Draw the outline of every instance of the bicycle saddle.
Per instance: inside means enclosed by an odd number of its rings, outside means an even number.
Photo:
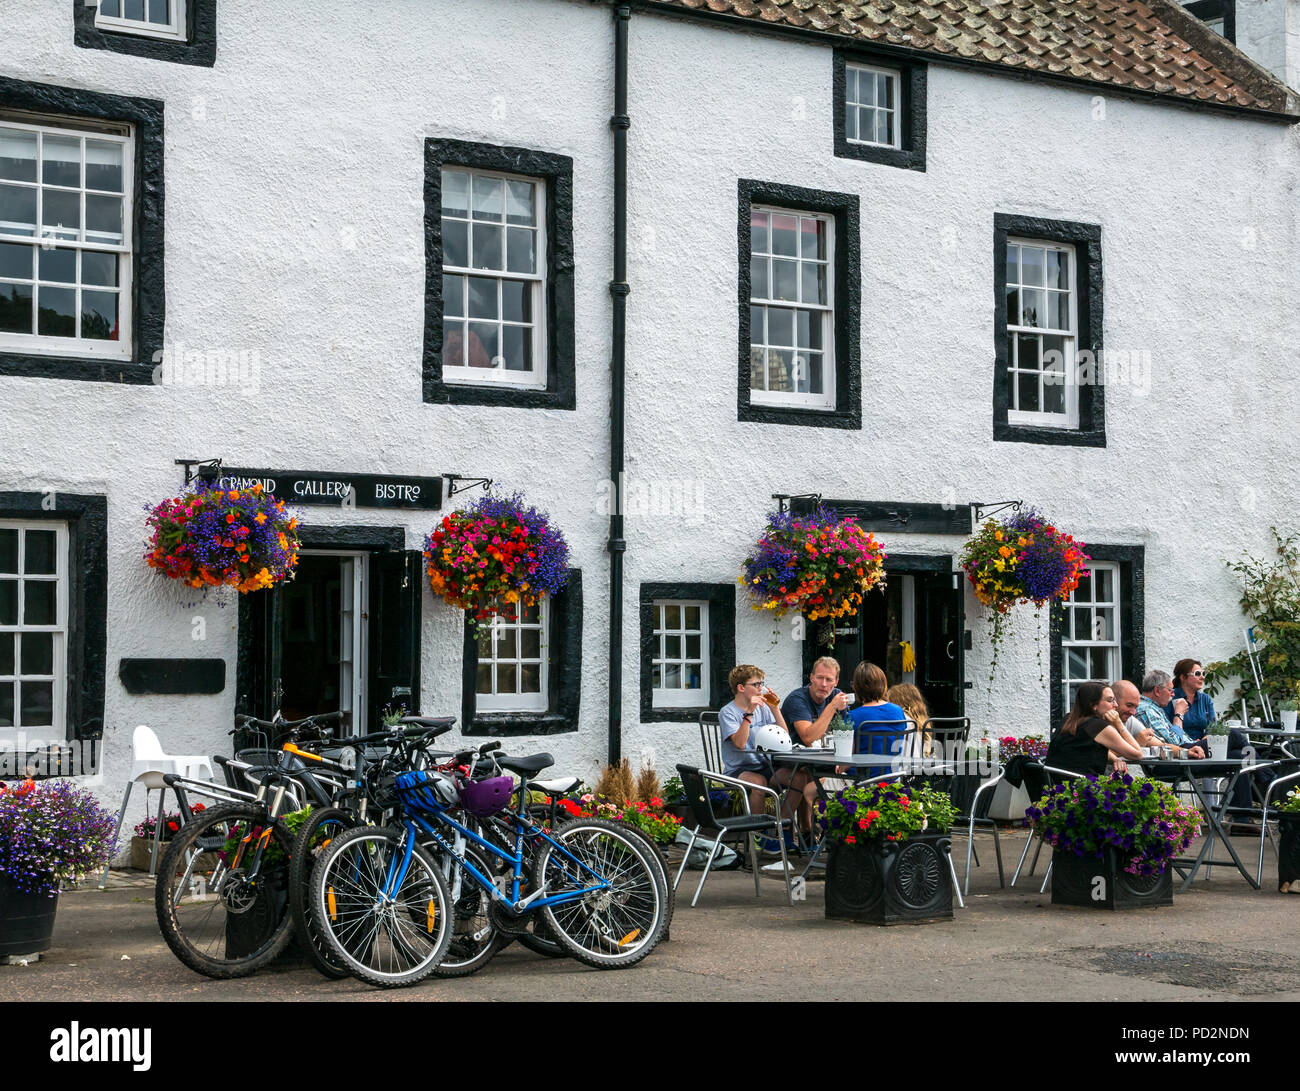
[[[523,757],[497,757],[497,764],[501,767],[526,777],[530,777],[554,764],[555,759],[548,753],[541,753]]]

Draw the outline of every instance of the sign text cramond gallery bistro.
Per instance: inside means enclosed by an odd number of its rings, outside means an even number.
[[[438,510],[442,503],[442,477],[417,477],[222,467],[221,475],[217,480],[218,487],[225,489],[250,488],[258,484],[287,503],[343,507]]]

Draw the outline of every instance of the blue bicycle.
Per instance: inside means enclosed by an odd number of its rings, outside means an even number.
[[[356,977],[379,986],[409,985],[435,971],[458,927],[455,908],[465,901],[465,883],[486,895],[488,912],[475,914],[475,940],[491,951],[492,929],[503,935],[525,931],[536,913],[545,921],[546,931],[575,958],[596,968],[625,968],[643,960],[661,939],[667,920],[667,882],[661,862],[638,838],[612,821],[579,818],[549,831],[527,817],[528,780],[553,762],[549,754],[524,758],[498,758],[494,764],[523,778],[518,793],[508,775],[474,780],[471,768],[457,761],[441,768],[409,770],[394,782],[400,825],[354,829],[336,838],[319,857],[311,877],[311,898],[327,944]],[[518,799],[517,810],[509,809],[512,795]]]

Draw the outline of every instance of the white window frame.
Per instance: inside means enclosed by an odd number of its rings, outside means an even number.
[[[440,169],[444,178],[447,173],[463,173],[471,176],[471,195],[466,219],[449,217],[458,222],[473,223],[472,191],[473,177],[489,177],[530,183],[534,187],[535,251],[537,273],[527,274],[447,264],[444,257],[441,275],[520,281],[531,285],[532,349],[533,370],[529,372],[516,372],[505,369],[503,356],[496,357],[497,364],[491,368],[449,364],[443,359],[443,381],[451,384],[479,386],[484,385],[544,389],[547,384],[547,328],[548,256],[546,231],[547,183],[543,178],[445,163]],[[446,298],[443,303],[444,330],[449,317]],[[505,229],[509,226],[503,218],[500,224],[503,230],[503,256],[506,243]],[[497,325],[502,324],[499,287]],[[452,317],[452,321],[474,321],[465,315]],[[438,209],[443,222],[450,218]],[[472,252],[466,255],[472,261]],[[472,226],[467,233],[472,235]]]
[[[58,118],[42,118],[33,122],[29,117],[0,113],[0,127],[37,133],[37,177],[34,183],[4,180],[4,184],[36,190],[36,236],[6,231],[6,224],[0,220],[0,243],[24,244],[36,250],[68,249],[77,251],[78,283],[72,286],[79,294],[83,287],[93,291],[114,291],[111,287],[81,284],[81,252],[115,253],[118,265],[118,338],[114,340],[56,336],[48,334],[0,332],[0,350],[52,356],[73,356],[128,360],[133,356],[132,324],[134,209],[134,129],[128,125],[96,126],[92,123]],[[43,147],[46,136],[81,137],[81,161],[80,220],[77,239],[55,236],[42,224],[44,191],[74,192],[71,187],[47,186],[42,180]],[[122,144],[122,195],[85,188],[85,139]],[[123,240],[120,244],[86,241],[86,195],[121,196]],[[0,292],[10,284],[32,284],[34,309],[39,307],[39,254],[33,254],[32,279],[0,276]],[[50,287],[68,288],[67,284],[50,283]],[[77,304],[77,322],[81,321],[81,307]]]
[[[1074,430],[1079,428],[1078,370],[1077,365],[1078,317],[1078,251],[1074,245],[1050,240],[1009,236],[1006,247],[1030,247],[1066,255],[1068,260],[1069,330],[1054,327],[1023,325],[1012,318],[1023,318],[1023,312],[1013,317],[1009,311],[1003,336],[1007,338],[1008,425],[1046,427]],[[1051,350],[1042,349],[1043,337],[1059,337],[1063,340],[1064,411],[1024,410],[1015,408],[1019,395],[1019,338],[1020,334],[1040,336],[1040,361],[1044,361]],[[1020,289],[1020,257],[1018,252],[1016,278],[1013,282],[1006,252],[1000,258],[1004,265],[1005,291],[1009,292],[1013,285]],[[1053,295],[1061,294],[1060,289],[1030,287],[1043,293],[1045,303]],[[1045,383],[1039,382],[1040,407],[1044,403]],[[1044,366],[1039,369],[1045,374],[1048,369]]]
[[[652,607],[654,614],[653,632],[655,647],[651,662],[652,680],[652,708],[695,708],[712,706],[713,700],[710,690],[709,630],[709,602],[705,600],[653,600]],[[686,628],[685,610],[689,607],[698,607],[700,611],[700,689],[687,688],[683,685],[673,689],[664,686],[664,665],[673,664],[682,668],[680,677],[684,684],[686,677],[685,665],[698,661],[686,655],[685,640],[687,635],[695,635],[696,630]],[[667,607],[679,607],[680,628],[671,630],[666,629],[666,611]],[[668,636],[679,636],[681,640],[680,656],[670,657],[666,655],[666,641]],[[660,686],[655,686],[653,680],[656,668],[660,671]]]
[[[476,691],[476,707],[479,712],[546,712],[548,707],[549,685],[549,659],[551,611],[550,595],[538,600],[538,623],[523,623],[523,608],[517,608],[514,621],[498,617],[487,627],[491,651],[490,657],[478,652],[475,683]],[[512,693],[500,693],[495,691],[497,676],[496,665],[505,662],[516,667],[516,691]],[[536,628],[540,630],[539,659],[522,658],[520,637],[521,629]],[[522,683],[522,666],[535,664],[539,666],[539,692],[535,694],[519,693],[518,688]],[[504,657],[497,656],[498,634],[504,629],[513,629],[515,637],[515,655]],[[494,692],[488,693],[477,692],[477,668],[491,664]]]
[[[0,580],[18,583],[18,611],[16,624],[0,624],[0,633],[17,633],[13,673],[0,675],[0,685],[11,686],[14,692],[16,725],[0,727],[0,739],[16,741],[21,734],[25,742],[66,740],[67,642],[69,589],[68,580],[68,528],[66,523],[41,520],[0,519],[0,530],[16,529],[20,531],[18,568],[20,574],[15,582],[12,573],[0,574]],[[51,725],[22,725],[21,720],[21,698],[18,684],[21,680],[52,681]],[[55,623],[51,625],[24,625],[25,596],[21,587],[26,580],[56,583]],[[52,675],[23,675],[21,661],[21,633],[54,633]],[[51,575],[23,575],[26,544],[26,532],[30,531],[55,531],[55,572]]]
[[[1079,602],[1075,599],[1077,588],[1063,606],[1067,616],[1062,622],[1061,641],[1061,670],[1063,706],[1067,710],[1072,707],[1071,686],[1088,681],[1096,681],[1108,685],[1122,675],[1122,629],[1121,606],[1122,596],[1120,564],[1116,562],[1095,561],[1089,564],[1090,576],[1088,585],[1091,600]],[[1070,652],[1082,650],[1087,656],[1091,670],[1092,651],[1103,648],[1107,654],[1107,669],[1104,677],[1074,678],[1070,672]],[[1097,639],[1097,609],[1110,610],[1112,625],[1112,638],[1108,640]],[[1095,635],[1093,639],[1081,640],[1076,637],[1076,611],[1090,611],[1089,631]],[[1102,571],[1109,573],[1113,598],[1098,600],[1097,595],[1096,574]]]
[[[753,376],[753,354],[756,346],[765,345],[770,348],[792,348],[792,363],[797,373],[801,358],[797,346],[775,346],[767,344],[765,332],[757,339],[752,315],[757,308],[774,308],[796,311],[809,311],[820,315],[823,366],[822,393],[808,393],[773,391],[756,388],[751,381],[750,400],[752,405],[833,410],[836,404],[835,315],[836,297],[835,293],[836,243],[834,215],[766,205],[754,205],[750,212],[814,219],[824,226],[826,241],[826,269],[827,301],[825,305],[771,298],[772,289],[770,221],[768,253],[762,256],[768,260],[768,297],[760,298],[754,296],[752,278],[749,303],[751,316],[749,333],[751,372]],[[794,258],[799,269],[796,279],[801,296],[803,285],[802,268],[807,259],[799,255]],[[751,266],[755,257],[752,242],[749,249]],[[796,236],[802,239],[802,229],[796,228]]]
[[[112,16],[101,14],[102,0],[88,0],[88,4],[95,7],[95,25],[97,29],[173,41],[186,41],[188,37],[188,10],[189,0],[168,0],[171,7],[170,22],[164,25],[145,20],[132,19],[122,16]],[[119,0],[119,11],[125,6],[125,0]],[[148,0],[145,1],[147,13]]]
[[[847,62],[845,86],[845,139],[849,144],[896,149],[902,149],[902,72],[899,70]],[[894,106],[888,107],[852,100],[849,96],[847,72],[862,73],[885,77],[892,82]],[[849,122],[850,110],[856,116],[859,110],[863,108],[892,115],[893,141],[889,142],[862,139],[850,136]]]

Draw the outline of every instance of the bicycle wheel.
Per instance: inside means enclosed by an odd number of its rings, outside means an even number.
[[[185,825],[172,840],[161,862],[154,895],[157,917],[164,940],[181,961],[201,974],[220,979],[246,976],[275,959],[290,942],[292,928],[289,904],[288,873],[293,837],[281,821],[270,822],[263,807],[238,803],[211,807]]]
[[[444,854],[437,860],[445,869],[453,910],[452,937],[445,957],[433,971],[435,976],[447,978],[468,976],[481,970],[499,950],[509,945],[511,938],[499,932],[489,918],[488,910],[492,895],[466,873],[450,856]],[[492,878],[496,870],[480,850],[467,846],[461,851],[466,860],[487,877]]]
[[[452,936],[450,902],[445,881],[428,854],[417,845],[413,849],[407,873],[390,898],[383,895],[390,868],[402,861],[404,830],[393,827],[357,827],[335,838],[317,860],[310,884],[313,911],[329,946],[354,977],[383,988],[413,984],[429,976],[445,955]]]
[[[564,851],[548,841],[537,859],[537,880],[552,895],[574,888],[594,886],[598,876],[610,885],[564,904],[547,906],[542,910],[550,933],[579,961],[600,968],[625,968],[642,960],[661,939],[666,919],[666,879],[656,858],[644,846],[641,839],[617,823],[600,819],[576,819],[551,834]]]
[[[297,834],[292,849],[289,873],[290,902],[294,929],[305,952],[314,966],[325,976],[334,979],[346,978],[349,974],[348,966],[337,958],[321,932],[312,910],[309,892],[310,877],[319,855],[335,837],[356,825],[355,817],[347,810],[330,807],[314,809]]]

